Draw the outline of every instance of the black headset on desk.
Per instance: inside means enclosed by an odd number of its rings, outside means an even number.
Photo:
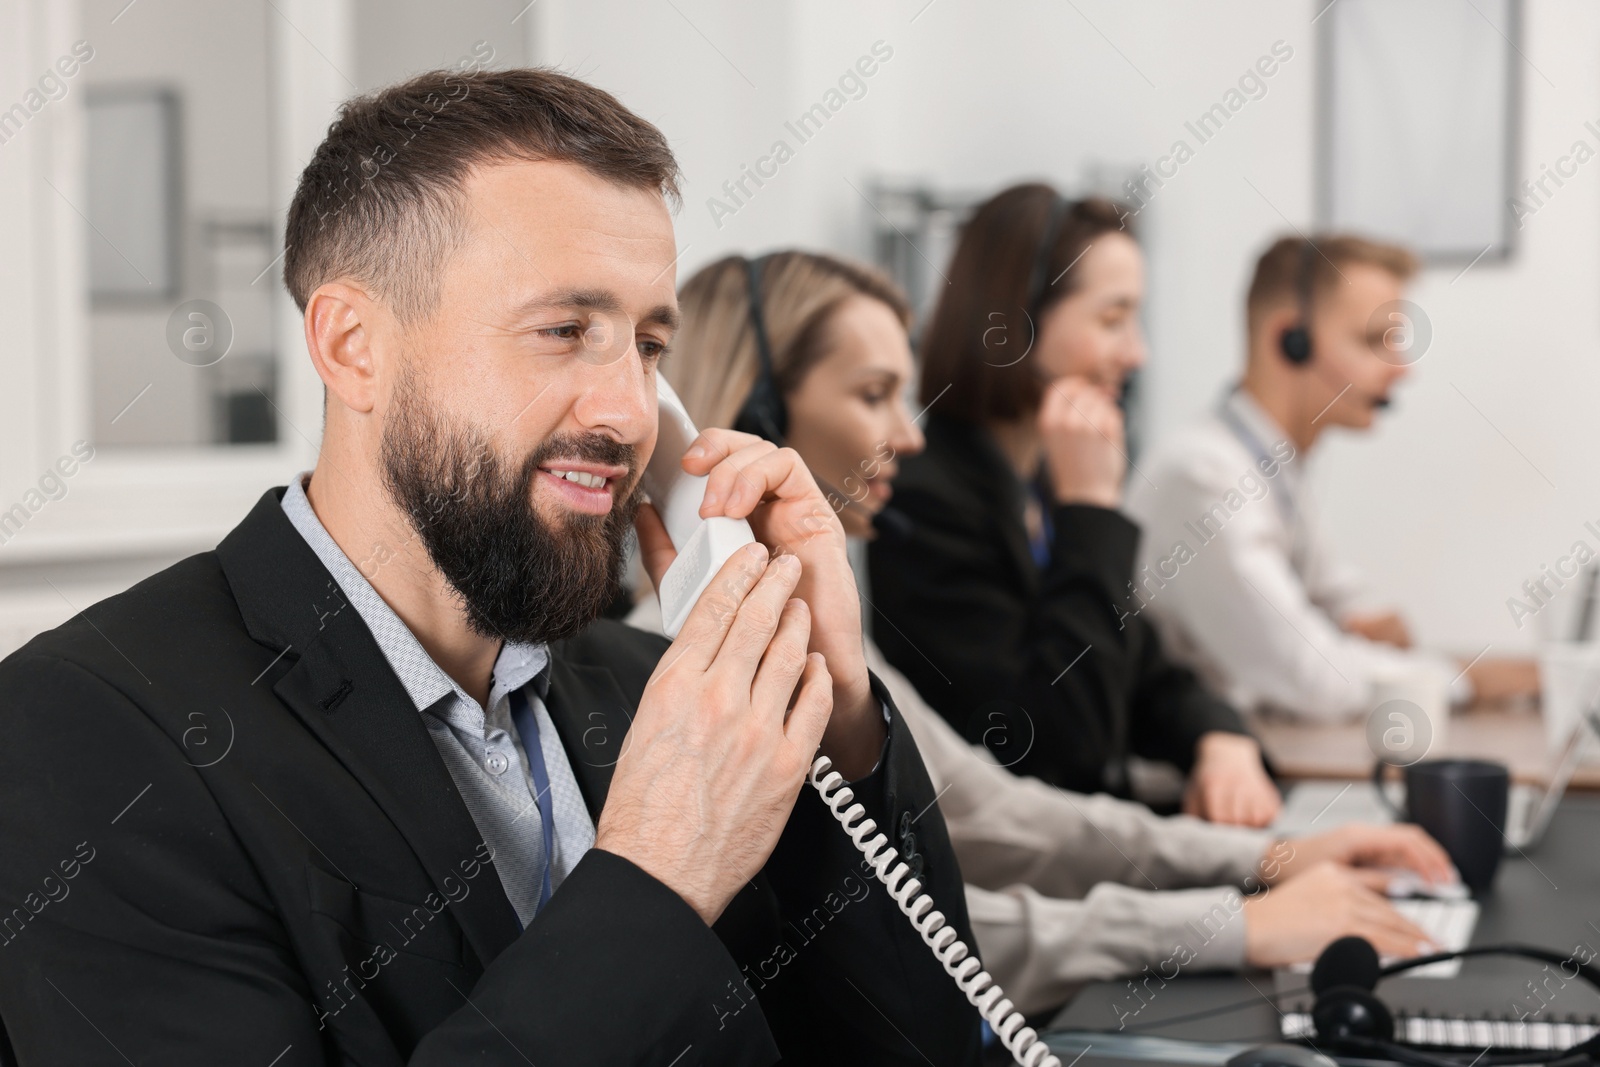
[[[1311,1014],[1317,1041],[1337,1053],[1374,1056],[1420,1067],[1465,1067],[1461,1061],[1442,1055],[1424,1052],[1395,1042],[1395,1020],[1391,1009],[1373,993],[1378,980],[1437,962],[1483,955],[1507,955],[1576,968],[1576,974],[1600,991],[1600,971],[1569,956],[1541,948],[1515,944],[1477,946],[1402,961],[1382,967],[1372,943],[1354,935],[1333,941],[1319,956],[1311,974],[1311,989],[1316,995]],[[1546,1064],[1578,1067],[1600,1060],[1600,1034],[1570,1048],[1531,1050],[1482,1055],[1472,1063],[1486,1065]]]
[[[757,351],[758,363],[756,381],[734,421],[733,429],[761,437],[780,447],[784,447],[788,424],[788,413],[774,373],[772,349],[764,318],[761,292],[762,270],[770,256],[765,255],[752,259],[745,258],[748,302],[748,319]],[[880,535],[898,543],[909,539],[913,529],[911,519],[891,506],[886,506],[868,517]],[[822,489],[843,502],[841,506],[862,507],[858,502],[839,492],[812,473]]]
[[[1272,1044],[1249,1049],[1229,1059],[1224,1067],[1288,1067],[1305,1062],[1307,1044],[1320,1055],[1312,1058],[1319,1063],[1331,1054],[1393,1062],[1418,1067],[1505,1067],[1539,1064],[1548,1067],[1585,1067],[1600,1062],[1600,1034],[1569,1048],[1479,1054],[1470,1061],[1416,1049],[1395,1041],[1395,1014],[1373,991],[1381,979],[1438,962],[1483,955],[1508,955],[1575,968],[1575,975],[1600,991],[1600,970],[1555,951],[1517,944],[1484,945],[1405,960],[1383,967],[1371,942],[1356,935],[1335,940],[1324,949],[1314,965],[1309,989],[1316,995],[1311,1014],[1316,1039],[1303,1039],[1292,1045]],[[1170,1017],[1128,1027],[1135,1031],[1204,1020],[1261,1005],[1261,995],[1253,998],[1176,1017]]]

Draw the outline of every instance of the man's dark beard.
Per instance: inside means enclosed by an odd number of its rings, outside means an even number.
[[[527,644],[569,638],[597,618],[619,592],[625,559],[626,536],[641,497],[633,447],[598,434],[553,434],[514,471],[505,469],[486,436],[473,427],[438,420],[408,381],[400,389],[380,447],[386,491],[406,515],[433,562],[464,603],[471,629],[482,636]],[[613,490],[629,489],[604,516],[568,512],[561,528],[551,528],[533,507],[533,484],[541,464],[557,459],[627,466],[628,474],[612,482]]]

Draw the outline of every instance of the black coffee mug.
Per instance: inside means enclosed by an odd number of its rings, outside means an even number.
[[[1466,886],[1475,894],[1487,891],[1492,884],[1502,856],[1510,782],[1508,766],[1498,762],[1468,759],[1423,760],[1405,767],[1406,812],[1393,809],[1382,789],[1382,778],[1386,765],[1380,762],[1373,773],[1379,795],[1400,819],[1416,823],[1437,840],[1450,856]]]

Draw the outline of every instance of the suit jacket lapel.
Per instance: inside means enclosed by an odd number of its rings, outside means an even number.
[[[999,527],[1008,556],[1029,594],[1037,593],[1040,579],[1039,569],[1034,560],[1023,519],[1023,511],[1028,491],[991,435],[983,428],[936,416],[929,420],[927,435],[930,452],[938,446],[960,468],[977,493],[991,504],[990,514]]]
[[[557,729],[592,819],[598,822],[632,717],[632,707],[610,669],[598,665],[569,661],[558,648],[552,652],[550,683],[544,703]]]
[[[345,602],[330,574],[281,510],[282,488],[270,490],[217,549],[248,629],[255,639],[284,653],[274,668],[273,690],[359,780],[407,840],[441,896],[448,898],[443,879],[463,877],[458,865],[472,858],[481,838],[412,701],[357,612]],[[448,905],[481,963],[487,964],[518,936],[521,926],[497,878],[479,879],[470,893]]]
[[[452,897],[446,886],[460,886],[468,863],[479,856],[481,837],[410,698],[354,609],[346,609],[328,623],[324,638],[311,646],[272,688],[358,779],[405,837],[442,898]],[[477,877],[470,892],[448,904],[478,958],[486,965],[519,935],[521,927],[497,877]]]

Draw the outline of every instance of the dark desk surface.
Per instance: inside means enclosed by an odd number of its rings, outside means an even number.
[[[1506,856],[1491,891],[1479,899],[1481,911],[1472,944],[1519,942],[1578,956],[1600,965],[1600,797],[1567,795],[1541,844],[1523,855]],[[1086,987],[1052,1022],[1051,1030],[1116,1030],[1120,1018],[1126,1023],[1124,1032],[1213,1041],[1278,1041],[1279,1010],[1270,998],[1276,989],[1302,988],[1302,976],[1275,978],[1271,972],[1253,971],[1238,974],[1180,975],[1140,1001],[1124,981],[1095,983]],[[1508,957],[1467,958],[1457,979],[1392,978],[1380,983],[1377,993],[1396,1007],[1451,1014],[1514,1014],[1514,1004],[1525,1003],[1531,1012],[1539,1004],[1528,982],[1544,982],[1550,1004],[1542,1018],[1600,1015],[1600,996],[1576,979],[1562,983],[1556,968]],[[1161,1021],[1241,1002],[1249,1006],[1225,1014],[1163,1026]]]

